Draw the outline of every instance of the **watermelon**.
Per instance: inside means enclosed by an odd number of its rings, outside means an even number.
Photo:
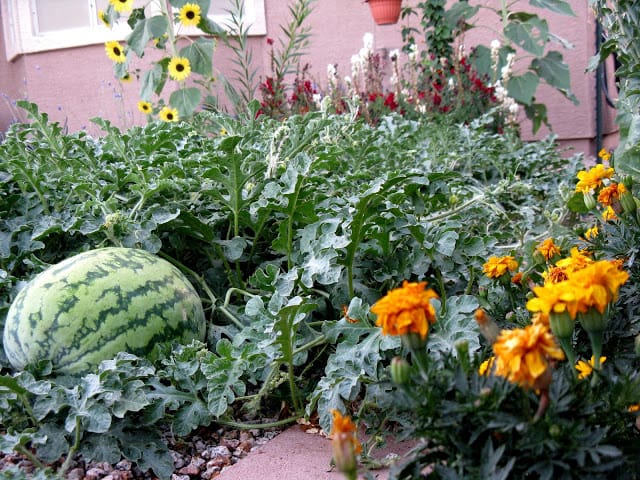
[[[110,247],[80,253],[48,268],[37,276],[20,291],[8,310],[3,337],[4,350],[9,361],[19,371],[46,359],[51,361],[54,372],[65,374],[78,374],[93,371],[102,360],[113,358],[119,352],[124,351],[140,356],[147,356],[158,343],[188,343],[194,340],[204,341],[206,323],[200,298],[186,277],[172,264],[146,251],[138,249]]]

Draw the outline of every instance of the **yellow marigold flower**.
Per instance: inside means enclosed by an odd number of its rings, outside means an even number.
[[[580,304],[579,310],[584,313],[590,308],[595,308],[602,314],[604,313],[608,304],[617,300],[619,289],[629,278],[629,274],[620,268],[616,263],[606,260],[602,260],[591,264],[584,268],[571,274],[569,281],[575,288],[578,293],[577,297]]]
[[[595,359],[593,355],[588,362],[582,360],[578,361],[575,367],[579,373],[577,378],[581,380],[589,376],[592,372],[594,367]],[[600,365],[606,361],[606,357],[602,356],[600,358]]]
[[[598,236],[599,232],[598,227],[599,226],[595,225],[594,226],[586,230],[584,234],[584,238],[588,240],[594,239]]]
[[[116,12],[122,13],[131,11],[133,7],[134,0],[109,0],[109,2],[114,8]]]
[[[594,261],[590,256],[589,252],[573,247],[570,252],[570,256],[566,258],[560,260],[556,262],[556,266],[564,269],[567,274],[571,274],[573,272],[584,268],[588,265]]]
[[[602,216],[603,220],[607,222],[609,221],[613,221],[617,220],[617,216],[615,210],[611,207],[613,206],[607,206],[605,210],[602,214]]]
[[[357,463],[356,456],[362,452],[362,447],[357,438],[355,425],[349,416],[343,416],[337,409],[331,410],[333,421],[330,437],[332,438],[333,456],[334,461],[338,470],[346,474],[348,478],[355,478],[357,467]]]
[[[493,356],[488,359],[482,362],[479,367],[478,370],[478,374],[481,375],[486,375],[490,374],[493,368],[493,365],[495,361],[495,357]]]
[[[613,182],[607,186],[602,188],[598,194],[598,201],[604,206],[612,206],[613,201],[619,199],[621,194],[626,191],[624,184],[620,183]]]
[[[159,118],[163,121],[170,122],[174,122],[178,121],[179,118],[177,110],[167,106],[165,106],[160,110],[159,114]]]
[[[116,63],[124,63],[126,60],[126,56],[123,48],[119,42],[115,41],[110,41],[105,43],[105,50],[107,55],[110,59]]]
[[[168,65],[168,71],[171,78],[177,81],[181,81],[185,80],[189,76],[191,72],[191,68],[190,63],[188,59],[184,57],[172,57]]]
[[[179,10],[179,18],[181,23],[186,26],[197,26],[201,19],[201,7],[197,4],[191,3],[187,3]]]
[[[495,374],[504,378],[525,388],[542,388],[544,382],[548,382],[550,363],[552,359],[561,360],[565,358],[563,352],[556,342],[548,328],[541,324],[534,324],[523,328],[502,331],[493,346],[495,357]]]
[[[137,107],[140,112],[146,114],[151,114],[153,109],[151,103],[147,101],[143,100],[139,100],[137,104]]]
[[[627,410],[628,412],[633,413],[640,411],[640,404],[632,404],[634,405],[630,405]]]
[[[588,193],[602,186],[602,180],[606,178],[611,178],[614,173],[614,168],[605,168],[603,164],[597,164],[596,166],[587,171],[580,171],[577,175],[579,181],[578,182],[575,189],[578,192]]]
[[[391,290],[371,307],[371,311],[377,315],[376,325],[382,328],[383,335],[404,335],[410,333],[418,333],[423,340],[426,338],[430,325],[436,322],[436,312],[430,301],[439,297],[432,289],[425,290],[426,282],[412,283],[404,281],[402,287]]]
[[[554,242],[552,238],[546,238],[535,250],[540,253],[546,261],[550,260],[555,256],[561,254],[561,250]]]
[[[611,155],[605,148],[602,148],[598,153],[598,157],[602,160],[606,162],[610,161]]]
[[[546,283],[542,286],[537,286],[533,289],[535,296],[527,301],[526,308],[532,312],[540,312],[544,314],[569,312],[571,319],[575,320],[579,305],[575,290],[568,280],[556,283]]]
[[[123,83],[129,83],[132,81],[132,77],[129,72],[127,72],[118,80]]]
[[[105,11],[103,10],[99,10],[98,13],[98,17],[101,22],[107,27],[111,27],[111,25]]]
[[[498,278],[500,277],[509,271],[515,271],[518,267],[518,262],[511,256],[502,256],[504,257],[491,256],[488,260],[483,266],[483,271],[487,277],[492,278]]]

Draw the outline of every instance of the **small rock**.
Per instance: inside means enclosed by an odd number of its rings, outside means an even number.
[[[108,470],[99,466],[95,466],[90,468],[86,472],[83,480],[99,480],[108,474]]]
[[[221,446],[225,446],[232,450],[236,449],[240,443],[240,440],[232,438],[227,438],[225,437],[220,440],[220,444]]]
[[[208,480],[218,475],[222,468],[218,467],[209,467],[211,468],[207,468],[207,470],[201,474],[201,479]]]
[[[132,467],[132,462],[128,460],[125,459],[117,463],[115,466],[116,469],[122,471],[131,471]]]
[[[196,465],[192,463],[178,470],[178,474],[182,475],[191,476],[199,475],[200,471],[200,468]]]
[[[253,447],[255,443],[256,442],[252,439],[248,439],[240,442],[237,447],[237,449],[242,451],[245,452],[250,452]]]
[[[190,477],[187,475],[172,474],[171,479],[172,480],[190,480]]]
[[[231,464],[232,462],[232,457],[228,456],[217,456],[207,462],[206,467],[208,469],[213,468],[217,468],[221,469],[226,466]]]
[[[183,456],[179,453],[172,450],[170,450],[170,454],[172,458],[174,464],[174,468],[179,469],[185,466],[186,462]]]
[[[71,470],[66,474],[66,479],[69,480],[81,480],[84,478],[85,472],[83,468],[75,468]]]

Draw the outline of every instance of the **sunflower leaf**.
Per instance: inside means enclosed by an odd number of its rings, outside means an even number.
[[[145,47],[150,40],[156,38],[161,38],[167,31],[169,25],[166,16],[158,15],[149,18],[143,19],[136,23],[135,27],[127,39],[127,44],[139,57],[143,57]]]
[[[213,71],[212,68],[212,59],[214,51],[214,41],[210,39],[201,38],[186,47],[180,50],[180,56],[185,57],[189,60],[191,69],[194,72],[206,76],[211,76]]]

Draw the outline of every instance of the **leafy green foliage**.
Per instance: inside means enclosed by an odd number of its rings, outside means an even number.
[[[563,159],[555,150],[553,139],[526,145],[509,133],[500,136],[485,128],[492,120],[484,117],[468,125],[446,126],[388,116],[376,127],[319,112],[278,122],[255,116],[259,106],[253,102],[247,115],[236,118],[204,111],[189,123],[154,123],[122,131],[102,119],[94,120],[105,132],[100,138],[65,133],[33,104],[23,103],[31,123],[12,126],[0,148],[0,176],[5,187],[0,198],[0,285],[7,307],[22,283],[47,267],[81,250],[113,244],[143,248],[170,260],[187,274],[203,299],[209,326],[207,344],[194,344],[159,353],[152,363],[123,354],[78,381],[51,376],[47,364],[31,373],[3,370],[0,383],[0,422],[7,431],[8,449],[30,444],[42,458],[79,453],[88,458],[111,460],[121,454],[165,479],[170,469],[158,431],[168,426],[178,436],[215,422],[231,422],[245,411],[255,416],[285,401],[295,417],[318,410],[323,428],[330,429],[330,410],[375,397],[381,405],[393,398],[377,382],[386,382],[388,361],[402,349],[397,338],[383,336],[369,313],[369,306],[404,280],[426,280],[440,295],[441,324],[432,329],[443,357],[465,339],[472,354],[481,347],[472,317],[476,302],[469,296],[487,289],[479,273],[488,256],[534,242],[549,231],[565,232],[566,210],[558,192],[563,192],[579,159]]]

